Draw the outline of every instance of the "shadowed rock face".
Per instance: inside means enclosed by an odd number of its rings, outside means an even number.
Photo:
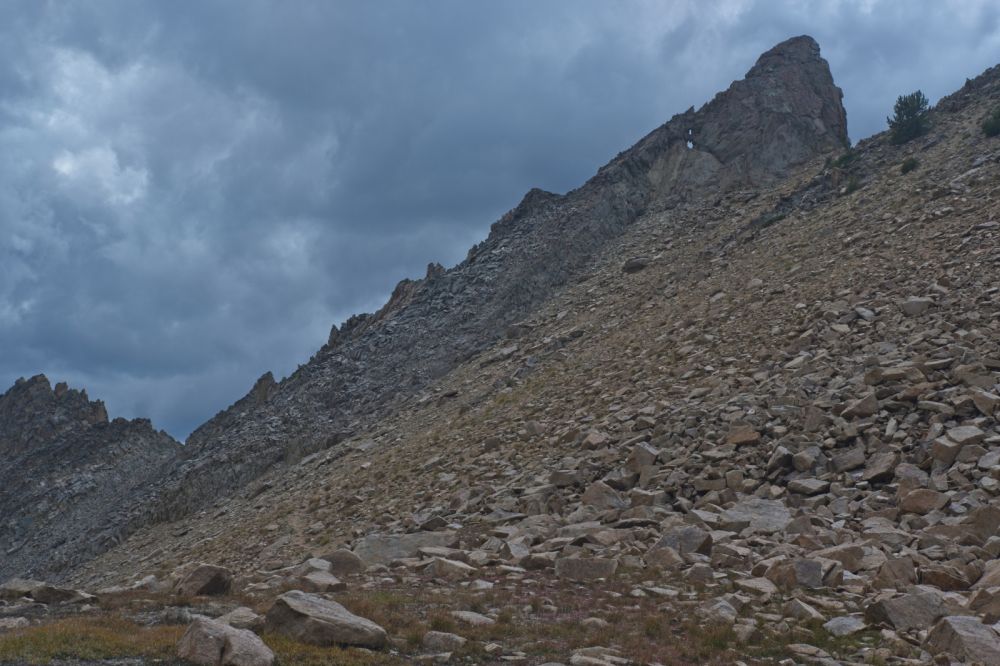
[[[136,518],[145,517],[150,488],[177,463],[181,446],[166,434],[154,431],[148,419],[109,421],[103,402],[89,400],[86,393],[58,384],[53,389],[44,374],[18,381],[0,400],[0,581],[14,575],[51,576],[114,545],[127,535]]]
[[[121,445],[124,453],[91,458],[106,463],[87,498],[109,494],[107,479],[134,479],[130,472],[141,467],[136,493],[145,492],[144,502],[123,508],[110,504],[99,516],[73,509],[83,529],[101,534],[84,553],[106,549],[116,536],[148,521],[173,518],[197,510],[216,497],[236,491],[274,465],[333,445],[410,400],[433,380],[487,348],[566,284],[582,277],[607,242],[621,235],[641,214],[738,189],[752,189],[779,181],[791,168],[847,145],[846,119],[838,90],[813,38],[797,36],[764,53],[746,76],[701,108],[674,117],[607,164],[583,186],[564,195],[532,189],[517,206],[494,224],[487,239],[471,249],[466,260],[448,271],[433,263],[422,280],[403,280],[380,312],[352,317],[309,362],[278,384],[267,372],[249,394],[193,432],[179,457],[176,446],[151,430],[147,422],[93,424],[79,430],[94,451]],[[33,459],[16,498],[8,492],[0,508],[22,527],[0,536],[0,544],[17,544],[31,523],[22,495],[33,491],[33,501],[56,496],[30,481],[48,466],[60,465],[73,484],[97,472],[82,472],[84,461],[66,463],[60,457],[75,449],[68,434],[45,445],[41,464]],[[22,451],[41,439],[14,423],[7,446]],[[61,532],[52,525],[41,529],[55,545]],[[56,562],[70,545],[51,546]],[[40,433],[53,426],[38,425],[30,432]]]

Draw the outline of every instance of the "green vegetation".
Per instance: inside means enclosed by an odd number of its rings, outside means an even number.
[[[992,137],[1000,135],[1000,107],[997,107],[987,118],[982,125],[982,129],[987,137]]]
[[[153,659],[167,659],[175,656],[175,647],[186,627],[173,625],[167,626],[143,627],[119,617],[72,617],[7,633],[0,635],[0,662],[10,662],[32,664],[48,664],[57,659],[72,659],[93,660],[126,657],[143,657]]]
[[[857,160],[858,156],[857,152],[853,148],[849,148],[848,150],[835,160],[833,161],[832,165],[837,168],[844,169],[848,167]]]
[[[913,157],[909,157],[902,162],[901,167],[901,173],[905,175],[906,174],[911,172],[916,169],[919,165],[919,161]]]
[[[852,193],[860,188],[860,181],[856,175],[851,175],[848,180],[845,187],[845,193],[848,194]]]
[[[345,666],[372,666],[397,664],[401,666],[406,662],[399,658],[380,652],[373,652],[361,649],[334,647],[320,647],[300,643],[282,635],[267,633],[261,637],[274,653],[278,666],[329,666],[333,664]]]
[[[929,127],[928,115],[929,109],[929,103],[922,91],[918,90],[907,95],[899,96],[894,106],[894,116],[887,119],[891,134],[890,140],[894,144],[903,144],[926,133]]]

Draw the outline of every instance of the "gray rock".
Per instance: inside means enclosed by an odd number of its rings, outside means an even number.
[[[1000,635],[993,627],[983,624],[978,618],[963,616],[949,616],[943,618],[933,627],[924,643],[924,647],[932,654],[944,654],[963,661],[985,664],[1000,664]]]
[[[393,560],[417,556],[421,547],[438,546],[444,547],[449,546],[455,541],[455,532],[445,531],[443,532],[420,532],[396,535],[388,534],[374,534],[366,536],[359,540],[352,551],[367,565],[380,564],[387,564]]]
[[[710,532],[697,526],[687,525],[672,528],[665,530],[660,540],[652,548],[671,548],[682,555],[689,553],[699,553],[705,555],[710,555],[713,539]]]
[[[458,635],[451,633],[436,631],[429,631],[424,636],[422,640],[423,646],[427,649],[442,652],[452,652],[460,649],[464,647],[468,641],[464,638]]]
[[[900,308],[905,315],[910,316],[916,316],[924,313],[934,304],[933,299],[913,296],[900,303]]]
[[[0,600],[16,601],[21,598],[30,597],[33,591],[44,586],[45,582],[18,578],[11,578],[0,585]]]
[[[18,616],[14,617],[0,617],[0,631],[11,630],[23,628],[30,626],[30,622],[27,618]]]
[[[613,576],[618,566],[618,561],[614,559],[600,558],[556,558],[555,563],[555,572],[558,577],[573,580],[593,580],[601,578],[609,578]]]
[[[617,509],[623,509],[628,508],[629,504],[627,499],[623,498],[618,492],[602,481],[596,481],[586,489],[581,498],[582,503],[600,510]]]
[[[257,635],[250,631],[234,628],[228,625],[206,618],[196,618],[188,628],[178,643],[178,656],[190,662],[205,666],[272,666],[275,661],[274,654]]]
[[[282,634],[301,642],[322,646],[337,645],[351,645],[377,649],[386,645],[388,637],[384,629],[371,621],[351,613],[341,605],[318,596],[299,591],[290,591],[278,597],[266,615],[265,624],[267,630]]]
[[[245,629],[253,631],[262,628],[264,618],[249,608],[240,606],[217,618],[216,621],[238,629]]]
[[[623,272],[628,273],[635,273],[641,271],[649,265],[650,261],[649,257],[633,257],[625,262],[622,267]]]
[[[885,623],[897,630],[904,631],[930,627],[937,619],[946,615],[949,611],[940,593],[925,591],[917,591],[890,598],[881,600],[869,605],[865,610],[865,618],[874,624]]]
[[[721,516],[723,528],[736,530],[747,529],[752,533],[767,534],[783,531],[791,521],[791,513],[785,504],[778,500],[770,500],[758,498],[750,498],[738,502],[732,507],[722,512]]]
[[[830,486],[830,482],[814,478],[807,478],[805,479],[797,479],[788,483],[788,487],[789,491],[805,495],[816,495],[828,491]]]
[[[863,618],[859,616],[851,615],[845,616],[835,617],[823,624],[824,629],[833,636],[840,637],[851,635],[867,628],[867,624]]]
[[[452,611],[451,615],[461,622],[473,626],[487,626],[495,624],[495,620],[479,613],[472,611]]]
[[[182,577],[175,586],[174,590],[179,595],[185,596],[214,595],[227,594],[231,589],[233,578],[232,574],[227,568],[208,564],[198,564],[186,573]]]
[[[336,576],[363,573],[367,568],[362,558],[352,551],[345,549],[337,549],[322,558],[330,563],[330,572]]]

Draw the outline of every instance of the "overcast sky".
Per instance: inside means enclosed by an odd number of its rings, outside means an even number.
[[[148,416],[178,438],[244,394],[264,370],[286,376],[325,342],[331,324],[380,306],[400,278],[422,276],[428,261],[454,265],[532,185],[559,192],[578,186],[610,158],[677,112],[700,105],[746,73],[758,54],[790,35],[813,34],[844,93],[852,140],[881,131],[896,95],[920,88],[934,101],[1000,60],[1000,10],[992,1],[726,2],[442,1],[214,0],[61,2],[2,0],[0,16],[0,392],[20,377],[43,372],[106,400],[111,415]]]

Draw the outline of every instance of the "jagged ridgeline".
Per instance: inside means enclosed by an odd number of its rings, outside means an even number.
[[[128,528],[148,518],[148,503],[155,500],[155,487],[180,460],[181,445],[165,433],[155,431],[148,419],[125,420],[118,417],[110,422],[103,402],[89,400],[85,391],[70,389],[62,382],[53,388],[44,374],[20,380],[0,398],[0,580],[15,573],[37,571],[63,575],[69,565],[81,562],[121,542]]]
[[[235,489],[285,457],[288,450],[305,453],[329,446],[359,429],[505,335],[510,327],[588,269],[603,247],[648,210],[666,209],[685,201],[716,196],[733,189],[767,186],[782,178],[789,170],[819,156],[840,153],[848,143],[842,96],[814,39],[800,36],[780,44],[761,56],[747,76],[698,110],[678,115],[609,162],[583,186],[562,196],[532,189],[518,206],[493,225],[488,239],[471,249],[466,260],[448,271],[432,264],[423,280],[401,282],[382,311],[350,319],[311,360],[279,385],[266,375],[249,395],[196,430],[189,439],[190,455],[181,474],[171,479],[161,517],[173,517],[195,509],[217,493]]]
[[[432,264],[424,279],[401,282],[386,305],[378,313],[353,317],[304,365],[280,383],[265,373],[248,395],[195,430],[184,449],[143,421],[90,422],[74,414],[71,425],[42,426],[7,418],[0,443],[3,459],[18,461],[0,470],[7,478],[0,493],[0,545],[8,555],[0,560],[0,579],[10,575],[55,575],[105,549],[146,523],[181,517],[241,488],[274,466],[335,445],[403,406],[422,389],[506,335],[516,333],[515,324],[587,271],[604,247],[644,214],[669,210],[687,202],[712,199],[736,189],[756,189],[777,183],[791,170],[818,157],[840,154],[849,143],[842,97],[816,42],[806,35],[782,42],[762,55],[746,75],[702,107],[679,114],[609,162],[581,187],[563,195],[534,190],[490,228],[489,238],[471,249],[466,260],[448,271]],[[43,423],[69,413],[60,401],[88,402],[82,394],[53,392],[38,379],[16,385],[3,400],[14,405],[29,388],[43,397],[32,405]]]

